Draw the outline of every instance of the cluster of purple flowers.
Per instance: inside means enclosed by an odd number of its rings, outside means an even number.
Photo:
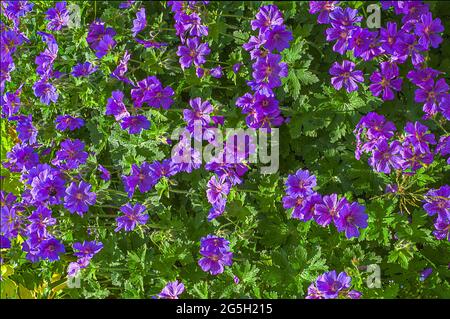
[[[434,224],[435,229],[433,233],[436,239],[441,240],[446,239],[450,242],[450,185],[445,185],[437,189],[431,189],[425,194],[423,207],[429,216],[437,215]]]
[[[225,211],[227,200],[227,196],[233,186],[242,183],[242,177],[248,170],[247,160],[255,153],[256,146],[252,136],[247,134],[241,135],[235,134],[230,136],[223,142],[223,150],[209,161],[205,166],[206,169],[216,173],[210,179],[207,184],[207,189],[206,193],[208,201],[212,206],[208,215],[208,220],[210,221],[222,215]]]
[[[405,63],[410,56],[413,69],[408,73],[407,78],[418,87],[415,93],[415,102],[424,103],[423,110],[426,114],[425,118],[435,116],[439,111],[448,120],[450,116],[450,100],[449,87],[443,78],[436,79],[440,72],[428,67],[424,54],[431,48],[437,48],[442,41],[440,34],[444,29],[439,18],[433,19],[427,4],[417,1],[381,1],[384,10],[394,7],[394,13],[402,16],[402,24],[400,29],[396,22],[388,22],[385,28],[375,31],[371,31],[358,25],[363,18],[357,14],[359,10],[337,6],[339,1],[310,1],[310,13],[315,14],[319,13],[318,23],[332,25],[326,31],[326,41],[336,41],[333,47],[334,51],[342,55],[351,50],[354,57],[367,61],[383,57],[378,69],[370,77],[371,84],[369,88],[374,96],[379,96],[385,101],[394,99],[396,90],[400,92],[403,80],[399,75],[399,65]],[[336,63],[331,67],[332,83],[336,89],[346,88],[348,93],[357,90],[356,82],[364,82],[362,71],[354,71],[354,63],[346,60],[342,64]]]
[[[58,100],[59,94],[56,87],[48,81],[53,78],[58,78],[63,74],[55,69],[54,71],[53,65],[57,57],[58,51],[58,45],[54,36],[54,35],[44,32],[38,31],[37,33],[41,36],[43,41],[47,46],[44,51],[39,54],[35,59],[35,64],[37,65],[36,72],[40,78],[33,84],[34,95],[40,99],[41,103],[48,105],[52,102],[54,103]]]
[[[182,294],[184,292],[185,288],[184,284],[177,280],[172,282],[168,282],[167,284],[158,295],[159,298],[164,299],[178,299],[178,296]]]
[[[209,70],[204,70],[203,65],[206,61],[206,58],[211,52],[207,42],[202,42],[202,37],[206,37],[208,34],[208,27],[202,23],[200,12],[201,5],[207,5],[209,1],[168,1],[167,5],[171,7],[172,12],[174,12],[175,28],[177,36],[179,36],[181,43],[178,47],[177,54],[180,57],[179,62],[183,70],[189,68],[194,65],[196,69],[196,73],[199,78],[203,77],[206,74],[210,74],[215,77],[221,77],[222,73],[220,67]]]
[[[47,25],[47,29],[51,31],[55,31],[60,30],[65,26],[67,26],[69,21],[69,13],[66,7],[66,2],[57,2],[54,8],[50,8],[46,13],[46,17],[45,19],[49,21]]]
[[[106,27],[104,22],[99,19],[97,19],[90,25],[88,34],[86,40],[91,48],[95,53],[96,57],[100,59],[113,49],[116,45],[116,41],[114,39],[115,34],[116,36],[116,31],[110,27]]]
[[[285,27],[283,17],[277,6],[273,5],[262,6],[256,15],[256,19],[251,21],[252,30],[259,30],[258,36],[251,36],[248,42],[243,45],[243,48],[250,53],[251,59],[256,61],[252,64],[253,71],[252,75],[253,79],[247,83],[254,93],[247,93],[243,96],[237,99],[236,106],[242,109],[242,114],[247,114],[246,118],[246,122],[249,127],[256,129],[261,127],[268,128],[281,125],[284,121],[279,108],[279,103],[275,96],[274,89],[282,85],[281,78],[288,76],[288,67],[286,63],[281,62],[281,52],[285,49],[290,47],[289,43],[293,38],[292,33]],[[279,53],[274,53],[275,49]]]
[[[365,211],[365,207],[355,202],[349,203],[345,197],[339,198],[337,194],[325,195],[323,196],[312,189],[316,186],[316,177],[310,174],[308,170],[300,170],[294,175],[289,175],[285,184],[287,195],[283,197],[283,208],[288,209],[293,208],[292,214],[292,218],[298,219],[305,222],[313,219],[324,228],[333,222],[339,232],[345,232],[346,238],[359,237],[359,228],[366,228],[368,225],[367,221],[368,217]]]
[[[203,257],[198,261],[199,266],[201,267],[203,271],[208,272],[212,275],[217,275],[223,273],[225,266],[231,266],[233,254],[230,250],[229,245],[229,241],[224,238],[218,237],[210,234],[205,237],[201,238],[200,243],[200,253]]]
[[[102,250],[103,246],[102,242],[90,241],[84,241],[83,243],[77,242],[73,244],[74,256],[78,257],[76,262],[71,262],[68,267],[67,272],[69,277],[76,277],[80,270],[87,267],[94,256]]]
[[[151,162],[153,163],[144,162],[139,166],[136,164],[132,164],[131,170],[128,176],[123,175],[122,178],[125,190],[128,194],[130,198],[132,198],[136,188],[137,187],[141,193],[145,193],[149,191],[158,183],[160,179],[165,177],[167,178],[172,176],[181,171],[180,166],[169,159],[166,159],[160,162],[158,161]]]
[[[16,202],[17,198],[12,194],[1,191],[1,229],[0,234],[5,245],[8,249],[11,245],[10,241],[20,235],[27,238],[22,244],[23,251],[27,252],[26,258],[32,262],[36,262],[42,259],[46,259],[50,261],[54,261],[59,260],[59,255],[65,252],[64,245],[51,234],[50,228],[56,224],[56,219],[52,217],[52,211],[44,204],[38,206],[26,219],[24,214],[26,203]]]
[[[161,107],[164,109],[168,109],[173,103],[172,97],[174,93],[173,89],[169,86],[163,87],[161,82],[154,76],[150,76],[138,82],[131,91],[131,97],[133,101],[133,106],[138,109],[145,103],[152,107],[157,108]],[[121,128],[128,131],[131,134],[138,134],[143,130],[149,129],[150,122],[145,115],[130,115],[124,103],[124,94],[121,90],[112,91],[112,97],[107,99],[106,111],[105,115],[113,115],[117,121],[120,121]],[[121,80],[124,79],[122,74]],[[114,76],[118,77],[116,73]]]
[[[15,66],[13,58],[13,54],[18,50],[16,49],[25,42],[29,42],[29,40],[23,32],[21,32],[19,28],[20,24],[20,17],[22,17],[32,10],[34,4],[27,1],[2,1],[1,5],[2,13],[12,24],[10,28],[1,21],[0,22],[0,94],[3,95],[5,86],[5,82],[11,82],[11,77],[10,73],[15,70]],[[4,111],[3,100],[2,103],[2,114],[9,113]]]
[[[46,150],[40,150],[41,146],[37,141],[38,130],[33,126],[31,116],[18,115],[8,118],[17,122],[17,130],[20,143],[16,144],[6,156],[8,161],[1,164],[12,172],[20,173],[20,179],[24,186],[20,202],[11,194],[1,193],[2,201],[2,209],[1,213],[2,223],[1,236],[8,241],[20,235],[25,238],[21,248],[27,253],[26,258],[32,262],[36,262],[42,259],[53,261],[59,260],[59,255],[65,252],[64,245],[51,233],[50,228],[56,224],[56,219],[52,217],[52,206],[63,205],[71,213],[76,213],[81,216],[88,211],[90,205],[94,205],[96,201],[96,194],[90,190],[92,186],[82,180],[78,182],[73,181],[69,183],[67,176],[74,170],[86,163],[88,155],[84,150],[85,145],[82,141],[75,139],[67,139],[60,144],[60,149],[56,151],[55,157],[49,162],[53,165],[41,163],[41,159],[46,155]],[[57,119],[56,124],[61,130],[73,129],[83,124],[83,120],[73,118],[69,116],[62,116]],[[26,210],[31,210],[32,214],[26,217]]]
[[[408,122],[405,126],[403,135],[395,136],[396,127],[392,122],[386,121],[385,117],[374,112],[371,112],[361,118],[354,131],[357,141],[355,156],[358,161],[363,153],[367,153],[371,155],[369,159],[369,165],[377,172],[388,174],[395,170],[399,170],[409,174],[413,174],[420,168],[433,162],[434,154],[440,154],[445,155],[445,148],[446,138],[441,139],[439,145],[433,153],[431,146],[436,144],[435,135],[430,133],[428,127],[418,122]]]
[[[361,292],[355,290],[351,290],[351,277],[344,272],[337,274],[335,270],[332,270],[321,275],[317,278],[315,282],[311,284],[308,288],[308,294],[305,299],[339,299],[343,298],[350,299],[358,299],[362,296]]]
[[[33,10],[34,3],[25,0],[23,1],[2,1],[1,5],[3,14],[8,20],[12,22],[15,29],[18,29],[20,22],[20,18],[23,17]]]

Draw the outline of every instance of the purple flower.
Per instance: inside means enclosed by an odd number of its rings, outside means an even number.
[[[285,184],[286,188],[286,193],[291,196],[295,197],[306,196],[313,194],[313,188],[317,185],[315,176],[310,174],[308,170],[303,170],[299,169],[294,175],[289,175],[287,179]]]
[[[17,199],[17,197],[12,193],[6,193],[5,191],[1,190],[0,191],[0,206],[9,206],[13,204]]]
[[[190,14],[182,14],[181,17],[181,21],[180,21],[183,25],[183,32],[189,31],[189,35],[192,37],[198,37],[207,36],[208,34],[208,27],[204,25],[201,24],[201,19],[197,13],[194,12]]]
[[[108,42],[112,42],[110,40],[116,35],[116,31],[112,28],[110,27],[106,28],[105,23],[98,19],[97,18],[89,27],[89,31],[86,40],[90,46],[93,50],[98,50],[98,46],[105,36],[107,36],[110,38],[106,41]],[[105,46],[105,43],[102,45]]]
[[[421,168],[423,164],[430,165],[433,161],[433,154],[428,152],[426,153],[421,152],[411,144],[409,142],[405,142],[402,147],[401,154],[404,161],[402,167],[405,171],[409,169],[415,171]]]
[[[57,2],[55,6],[55,8],[50,8],[46,13],[46,20],[49,20],[47,27],[48,30],[61,30],[63,26],[67,26],[70,16],[69,18],[69,13],[66,8],[66,2]]]
[[[99,164],[97,170],[98,168],[98,170],[101,174],[100,173],[100,178],[106,181],[107,181],[111,179],[110,172],[103,166]]]
[[[265,31],[264,36],[266,40],[264,46],[267,50],[272,51],[276,49],[280,52],[289,47],[289,42],[293,40],[292,32],[288,31],[284,25],[277,25],[272,28]]]
[[[362,20],[362,16],[358,16],[358,10],[348,7],[344,9],[340,7],[336,7],[330,14],[330,22],[333,27],[337,27],[352,28],[354,25]]]
[[[88,157],[88,153],[84,151],[85,145],[83,142],[77,139],[74,140],[68,139],[60,143],[60,149],[56,153],[56,158],[52,160],[52,164],[53,164],[64,169],[68,169],[69,170],[78,168],[80,164],[81,165],[86,163]]]
[[[229,251],[229,242],[223,238],[211,235],[209,235],[201,239],[200,244],[200,253],[203,257],[198,262],[203,271],[210,272],[213,276],[224,272],[224,266],[231,266],[233,253]]]
[[[412,83],[420,87],[422,87],[427,81],[431,79],[434,80],[437,76],[441,74],[442,72],[433,69],[429,67],[424,68],[412,70],[408,72],[407,77]]]
[[[345,231],[346,238],[359,237],[359,232],[358,228],[365,228],[368,226],[367,222],[368,216],[365,212],[365,207],[358,204],[359,203],[353,202],[355,203],[344,205],[341,211],[339,211],[336,219],[335,220],[335,224],[339,232]]]
[[[433,231],[433,234],[437,240],[442,240],[446,238],[449,242],[450,240],[450,219],[443,219],[438,217],[434,223],[435,231]]]
[[[2,108],[2,117],[4,117],[8,118],[18,113],[20,109],[20,105],[21,103],[19,95],[21,94],[21,90],[22,86],[21,86],[14,92],[6,92],[3,96],[1,100],[0,100]]]
[[[253,71],[252,75],[254,79],[254,84],[252,88],[256,91],[261,91],[260,94],[271,95],[272,92],[271,89],[281,86],[281,77],[286,77],[288,73],[288,69],[287,64],[281,61],[281,56],[277,54],[273,54],[269,53],[265,58],[258,59],[253,65]],[[264,84],[261,86],[259,85]]]
[[[382,49],[386,51],[386,52],[390,54],[394,54],[396,50],[396,45],[399,35],[399,31],[397,31],[397,24],[394,22],[388,22],[386,28],[381,28],[380,31],[380,41],[382,44]]]
[[[424,281],[432,274],[433,270],[433,269],[429,267],[430,268],[425,268],[425,269],[421,271],[419,280],[422,281]]]
[[[122,176],[123,183],[126,191],[130,197],[132,197],[136,187],[138,187],[140,192],[144,193],[150,190],[157,182],[153,174],[153,167],[149,163],[145,162],[139,167],[137,164],[132,164],[131,171],[129,176]]]
[[[432,216],[437,214],[441,220],[450,220],[450,185],[445,185],[437,189],[430,189],[425,195],[425,203],[423,207],[428,215]]]
[[[80,264],[77,262],[73,262],[69,263],[67,271],[67,276],[70,277],[76,277],[77,275],[81,270]]]
[[[158,293],[159,298],[166,299],[177,299],[179,298],[177,297],[183,293],[185,289],[184,284],[180,282],[180,284],[177,279],[176,281],[167,283],[167,284],[159,294]]]
[[[11,117],[9,120],[13,120],[17,121],[16,131],[17,131],[19,139],[20,139],[22,143],[26,143],[30,145],[32,145],[36,143],[37,136],[38,132],[37,129],[33,126],[32,121],[32,116],[31,114],[27,116],[20,115]]]
[[[314,14],[319,13],[317,21],[320,24],[328,24],[330,23],[330,19],[329,14],[336,8],[336,4],[340,1],[309,1],[309,12],[310,14]]]
[[[130,116],[123,118],[120,124],[122,129],[124,129],[124,130],[128,129],[129,134],[138,134],[143,130],[145,130],[149,129],[150,125],[150,121],[143,115],[139,115],[135,116]]]
[[[96,47],[96,57],[100,59],[101,58],[106,55],[109,51],[115,47],[116,43],[116,42],[113,38],[113,37],[108,34],[106,34],[99,42],[97,46]]]
[[[11,243],[9,239],[6,237],[2,235],[0,235],[0,249],[9,249],[11,247]]]
[[[134,4],[135,1],[133,0],[126,0],[128,1],[124,1],[119,4],[119,8],[122,9],[126,9],[130,7]]]
[[[83,243],[77,242],[73,244],[73,248],[75,252],[74,256],[81,258],[85,258],[92,259],[94,255],[95,255],[102,250],[103,246],[104,245],[100,242],[92,241],[84,241]]]
[[[74,77],[78,77],[87,76],[95,72],[98,68],[98,67],[93,65],[89,62],[83,62],[85,63],[80,63],[74,66],[71,73]]]
[[[406,33],[402,33],[398,38],[398,40],[395,45],[395,53],[398,59],[402,61],[406,60],[408,56],[411,56],[411,60],[415,68],[419,66],[425,61],[424,56],[420,53],[427,50],[427,48],[422,46],[416,41],[416,37],[414,35]]]
[[[229,246],[230,242],[224,238],[215,236],[210,234],[209,233],[206,237],[202,237],[200,242],[201,250],[220,250],[227,251],[230,249]]]
[[[50,205],[57,205],[61,203],[61,200],[65,193],[65,181],[60,172],[56,169],[50,167],[41,171],[38,171],[36,176],[32,178],[31,185],[31,195],[35,203],[46,203]]]
[[[171,160],[174,164],[178,165],[180,171],[185,171],[183,172],[191,173],[195,169],[200,168],[201,164],[201,155],[196,149],[191,146],[190,136],[188,134],[188,137],[181,140],[178,144],[173,147],[172,151]]]
[[[222,178],[217,179],[215,175],[210,178],[207,184],[207,196],[209,203],[213,204],[221,199],[226,198],[230,190],[231,185],[230,184],[226,179]]]
[[[52,217],[52,211],[45,206],[38,206],[36,210],[27,218],[31,223],[27,228],[30,233],[35,233],[41,237],[47,237],[47,226],[51,226],[56,224],[56,219]]]
[[[189,100],[190,107],[191,105],[192,110],[186,109],[183,110],[183,116],[184,120],[187,124],[188,128],[193,129],[197,121],[199,121],[202,127],[207,127],[211,120],[210,114],[213,110],[213,106],[211,105],[209,101],[202,101],[200,97]]]
[[[380,65],[380,70],[373,73],[370,77],[372,83],[369,88],[374,96],[378,96],[381,94],[384,101],[394,99],[394,91],[401,91],[402,79],[398,78],[399,72],[397,64],[391,64],[387,62],[382,62]]]
[[[315,206],[322,203],[322,198],[320,194],[314,194],[312,195],[307,197],[303,199],[300,205],[295,206],[293,211],[291,217],[295,219],[298,219],[305,222],[310,220],[314,217]],[[299,204],[299,199],[303,198],[301,197],[297,197],[295,203],[295,204]],[[288,203],[284,203],[285,199],[283,197],[283,204],[288,206]],[[284,206],[284,209],[288,207]]]
[[[93,186],[83,181],[81,181],[78,185],[73,181],[66,190],[66,195],[64,198],[64,207],[69,210],[70,213],[76,213],[81,216],[88,211],[90,206],[94,205],[96,202],[96,192],[89,192]]]
[[[293,197],[289,195],[283,197],[282,201],[283,203],[283,207],[286,209],[294,208],[292,214],[291,218],[296,218],[305,221],[311,219],[311,216],[305,217],[302,213],[302,209],[304,205],[305,199],[304,197]]]
[[[64,131],[68,130],[72,131],[79,128],[83,127],[85,123],[83,119],[81,118],[76,118],[69,115],[58,115],[55,121],[56,126],[55,126],[57,130]]]
[[[369,164],[374,168],[376,172],[382,172],[386,174],[391,174],[391,167],[395,169],[402,169],[403,161],[400,155],[402,149],[402,145],[398,141],[394,141],[390,144],[384,139],[380,139],[377,143],[374,151],[372,156],[369,160]]]
[[[153,88],[153,90],[146,92],[145,97],[145,101],[148,105],[156,108],[161,107],[164,109],[169,109],[173,102],[172,95],[173,97],[174,93],[173,89],[169,86],[163,88],[162,85],[158,85]]]
[[[40,254],[41,257],[50,261],[56,261],[60,259],[59,254],[65,253],[65,249],[63,244],[56,239],[55,238],[51,238],[42,241],[39,246]]]
[[[419,37],[419,41],[418,39],[419,44],[428,49],[430,45],[434,48],[437,48],[442,41],[443,41],[442,37],[438,33],[444,32],[444,27],[443,27],[439,18],[433,20],[431,11],[420,16],[420,20],[415,25],[415,32]]]
[[[50,83],[48,83],[46,79],[42,79],[34,83],[33,88],[34,94],[35,96],[40,98],[41,103],[48,105],[52,102],[56,103],[58,99],[59,95],[55,87]]]
[[[105,114],[108,115],[112,115],[115,117],[116,121],[120,121],[122,119],[126,117],[129,117],[130,115],[126,108],[125,104],[123,103],[123,99],[124,95],[122,91],[118,90],[112,92],[112,97],[107,99],[106,110]]]
[[[18,234],[18,227],[20,224],[20,218],[18,214],[16,213],[16,209],[14,206],[10,207],[6,206],[1,206],[0,219],[1,223],[0,224],[0,232],[5,236],[9,238],[13,238],[17,236]]]
[[[318,277],[316,284],[318,289],[324,294],[325,298],[330,299],[337,298],[340,291],[349,288],[351,283],[351,278],[344,272],[339,273],[339,275],[336,275],[336,271],[333,270],[322,275]]]
[[[144,205],[137,203],[133,206],[129,203],[127,203],[120,208],[121,212],[125,215],[116,218],[117,224],[115,231],[116,232],[120,231],[121,229],[125,229],[125,231],[131,231],[139,224],[145,224],[149,217],[147,214],[143,214],[146,209]]]
[[[206,62],[205,56],[210,54],[210,49],[208,43],[200,43],[200,38],[194,37],[196,38],[187,38],[185,46],[179,46],[176,54],[180,57],[179,62],[183,70],[190,67],[193,63],[195,66],[199,66]]]
[[[146,13],[145,8],[141,8],[136,14],[136,19],[133,20],[133,27],[131,30],[134,38],[135,36],[145,28],[147,24],[146,17]]]
[[[151,174],[155,182],[164,177],[169,177],[174,175],[179,172],[179,166],[170,159],[166,159],[161,162],[157,161],[155,161],[150,164],[151,172]]]
[[[18,24],[17,20],[21,17],[25,16],[28,12],[31,12],[34,5],[35,4],[27,1],[3,1],[2,4],[2,8],[3,6],[5,16],[16,24]]]
[[[447,121],[450,121],[450,94],[444,94],[441,98],[440,104],[439,105],[439,109],[443,116]]]
[[[419,122],[411,123],[413,122],[408,122],[405,127],[406,135],[405,140],[413,145],[415,149],[416,149],[422,153],[429,153],[430,151],[429,144],[436,144],[434,134],[430,133],[427,134],[428,130],[428,127],[424,125]]]
[[[215,78],[221,78],[223,74],[222,67],[220,66],[216,66],[218,67],[212,68],[210,69],[209,72],[210,75]]]
[[[240,69],[243,65],[242,61],[237,63],[232,66],[232,69],[234,73],[238,73]]]
[[[357,27],[351,32],[351,37],[348,44],[349,48],[353,50],[353,55],[356,57],[361,57],[366,54],[371,48],[371,44],[376,36],[376,33],[370,31],[364,28]]]
[[[444,157],[445,156],[450,154],[450,136],[442,136],[440,139],[435,151],[438,155],[439,154]],[[447,163],[450,165],[450,157],[447,159]]]
[[[31,169],[39,163],[39,158],[38,153],[34,152],[34,148],[25,144],[17,144],[11,149],[12,150],[5,155],[9,161],[7,165],[9,169],[13,171],[18,172],[22,171],[23,169],[27,170]],[[6,168],[5,164],[4,165]]]
[[[225,266],[232,266],[232,252],[210,251],[204,251],[200,253],[204,256],[198,262],[203,271],[208,272],[212,275],[217,275],[223,273]]]
[[[273,5],[267,5],[259,8],[259,12],[255,16],[256,19],[251,21],[252,30],[256,30],[259,29],[260,33],[264,33],[265,31],[274,27],[283,25],[284,21],[282,15],[277,6]]]
[[[357,82],[363,82],[364,80],[362,71],[358,70],[354,70],[355,65],[352,61],[344,60],[341,65],[336,61],[329,70],[330,74],[335,76],[331,78],[331,82],[335,89],[340,90],[344,86],[347,92],[349,93],[358,89]]]
[[[355,28],[354,23],[361,21],[362,17],[357,16],[358,10],[350,8],[346,8],[345,10],[340,7],[337,7],[329,14],[332,27],[326,30],[326,41],[332,41],[337,40],[333,47],[333,51],[338,53],[343,54],[349,49],[349,41]]]
[[[157,108],[158,107],[162,107],[167,110],[173,103],[172,97],[174,93],[173,89],[169,86],[164,88],[158,78],[154,76],[150,76],[138,82],[136,87],[131,90],[131,96],[133,100],[134,106],[140,108],[145,102],[150,106]]]
[[[345,196],[338,200],[338,194],[332,194],[330,195],[325,195],[322,199],[322,203],[315,204],[314,213],[314,217],[317,223],[323,227],[327,226],[332,220],[336,224],[337,219],[339,215],[348,203]]]
[[[446,95],[449,90],[449,87],[443,77],[435,82],[433,79],[430,79],[420,85],[420,86],[415,92],[415,101],[421,103],[419,102],[424,102],[423,109],[424,112],[431,116],[437,113],[439,104]]]
[[[112,77],[114,77],[119,80],[129,84],[133,84],[125,75],[128,69],[128,63],[131,57],[131,56],[126,49],[123,57],[120,61],[118,66],[116,68],[111,74]]]

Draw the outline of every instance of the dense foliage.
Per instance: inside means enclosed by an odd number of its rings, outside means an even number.
[[[1,277],[1,298],[288,298],[450,298],[450,204],[449,143],[450,96],[447,82],[450,69],[450,4],[444,2],[382,1],[381,29],[367,27],[368,6],[377,2],[349,1],[276,2],[192,1],[147,2],[141,1],[2,1],[1,32]],[[210,134],[216,128],[279,128],[279,168],[275,174],[261,174],[262,163],[249,163],[247,155],[235,164],[218,165],[218,159],[180,164],[174,162],[172,147],[199,157],[188,144],[174,140],[172,134],[178,128],[195,135],[195,120],[200,122],[200,144],[217,144]],[[227,136],[224,153],[235,152]]]

